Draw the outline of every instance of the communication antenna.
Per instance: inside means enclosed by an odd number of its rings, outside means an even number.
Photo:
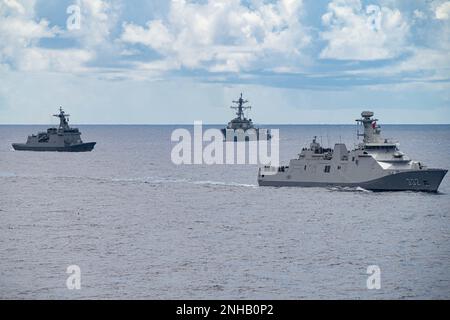
[[[360,137],[359,130],[359,124],[360,123],[356,122],[356,127],[355,125],[356,131],[357,140],[359,141],[359,135]]]
[[[330,147],[330,141],[329,134],[329,130],[328,125],[326,130],[327,138],[327,147]]]
[[[355,142],[354,138],[353,136],[354,145],[357,146],[359,142],[359,136],[360,138],[359,129],[359,124],[357,121],[355,125],[356,136],[357,138]]]
[[[230,108],[238,110],[236,112],[236,114],[239,119],[243,119],[245,118],[244,111],[247,109],[251,109],[251,106],[244,106],[247,102],[248,104],[248,100],[244,100],[241,92],[240,97],[237,101],[231,101],[236,104],[238,105],[236,106],[230,106]]]

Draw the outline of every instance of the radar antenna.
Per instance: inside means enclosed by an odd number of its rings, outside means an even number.
[[[251,106],[244,106],[244,104],[248,103],[248,100],[244,100],[242,97],[242,93],[241,92],[239,100],[235,101],[231,101],[236,104],[238,105],[236,106],[231,106],[229,107],[233,109],[237,109],[237,110],[236,114],[238,118],[242,120],[245,119],[244,112],[244,110],[249,109],[251,109]]]
[[[65,113],[62,108],[62,106],[61,105],[59,109],[60,113],[59,114],[55,114],[52,116],[58,117],[60,120],[59,129],[68,129],[70,128],[68,123],[70,115]]]

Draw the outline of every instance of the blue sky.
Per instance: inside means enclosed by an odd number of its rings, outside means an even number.
[[[0,123],[50,123],[52,113],[62,104],[72,115],[75,123],[192,123],[195,119],[208,123],[226,123],[234,114],[229,108],[230,101],[243,92],[253,105],[250,115],[257,123],[352,123],[363,109],[373,110],[383,123],[450,123],[450,1],[438,0],[333,0],[275,1],[253,0],[141,1],[109,0],[0,0]],[[80,10],[79,21],[73,17],[73,4]]]

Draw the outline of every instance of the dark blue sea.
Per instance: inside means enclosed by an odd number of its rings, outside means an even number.
[[[27,134],[43,130],[48,126],[16,126],[2,125],[0,133],[0,298],[65,299],[133,299],[346,299],[431,298],[450,299],[450,176],[445,177],[437,194],[414,192],[370,192],[363,189],[291,188],[257,187],[257,165],[174,165],[170,157],[173,144],[170,139],[172,131],[179,126],[79,126],[84,142],[97,141],[96,149],[89,153],[20,152],[12,150],[11,142],[25,142]],[[450,168],[450,125],[387,125],[382,127],[384,136],[396,139],[405,153],[431,167]],[[342,140],[350,149],[356,143],[354,126],[293,125],[280,127],[280,156],[282,164],[295,157],[316,134],[326,147]],[[81,290],[68,290],[66,268],[75,264],[81,269]],[[380,267],[381,288],[369,290],[366,285],[369,265]]]

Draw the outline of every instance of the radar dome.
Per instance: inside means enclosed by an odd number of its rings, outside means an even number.
[[[373,116],[375,114],[371,111],[363,111],[361,114],[361,116],[365,118],[369,118]]]

